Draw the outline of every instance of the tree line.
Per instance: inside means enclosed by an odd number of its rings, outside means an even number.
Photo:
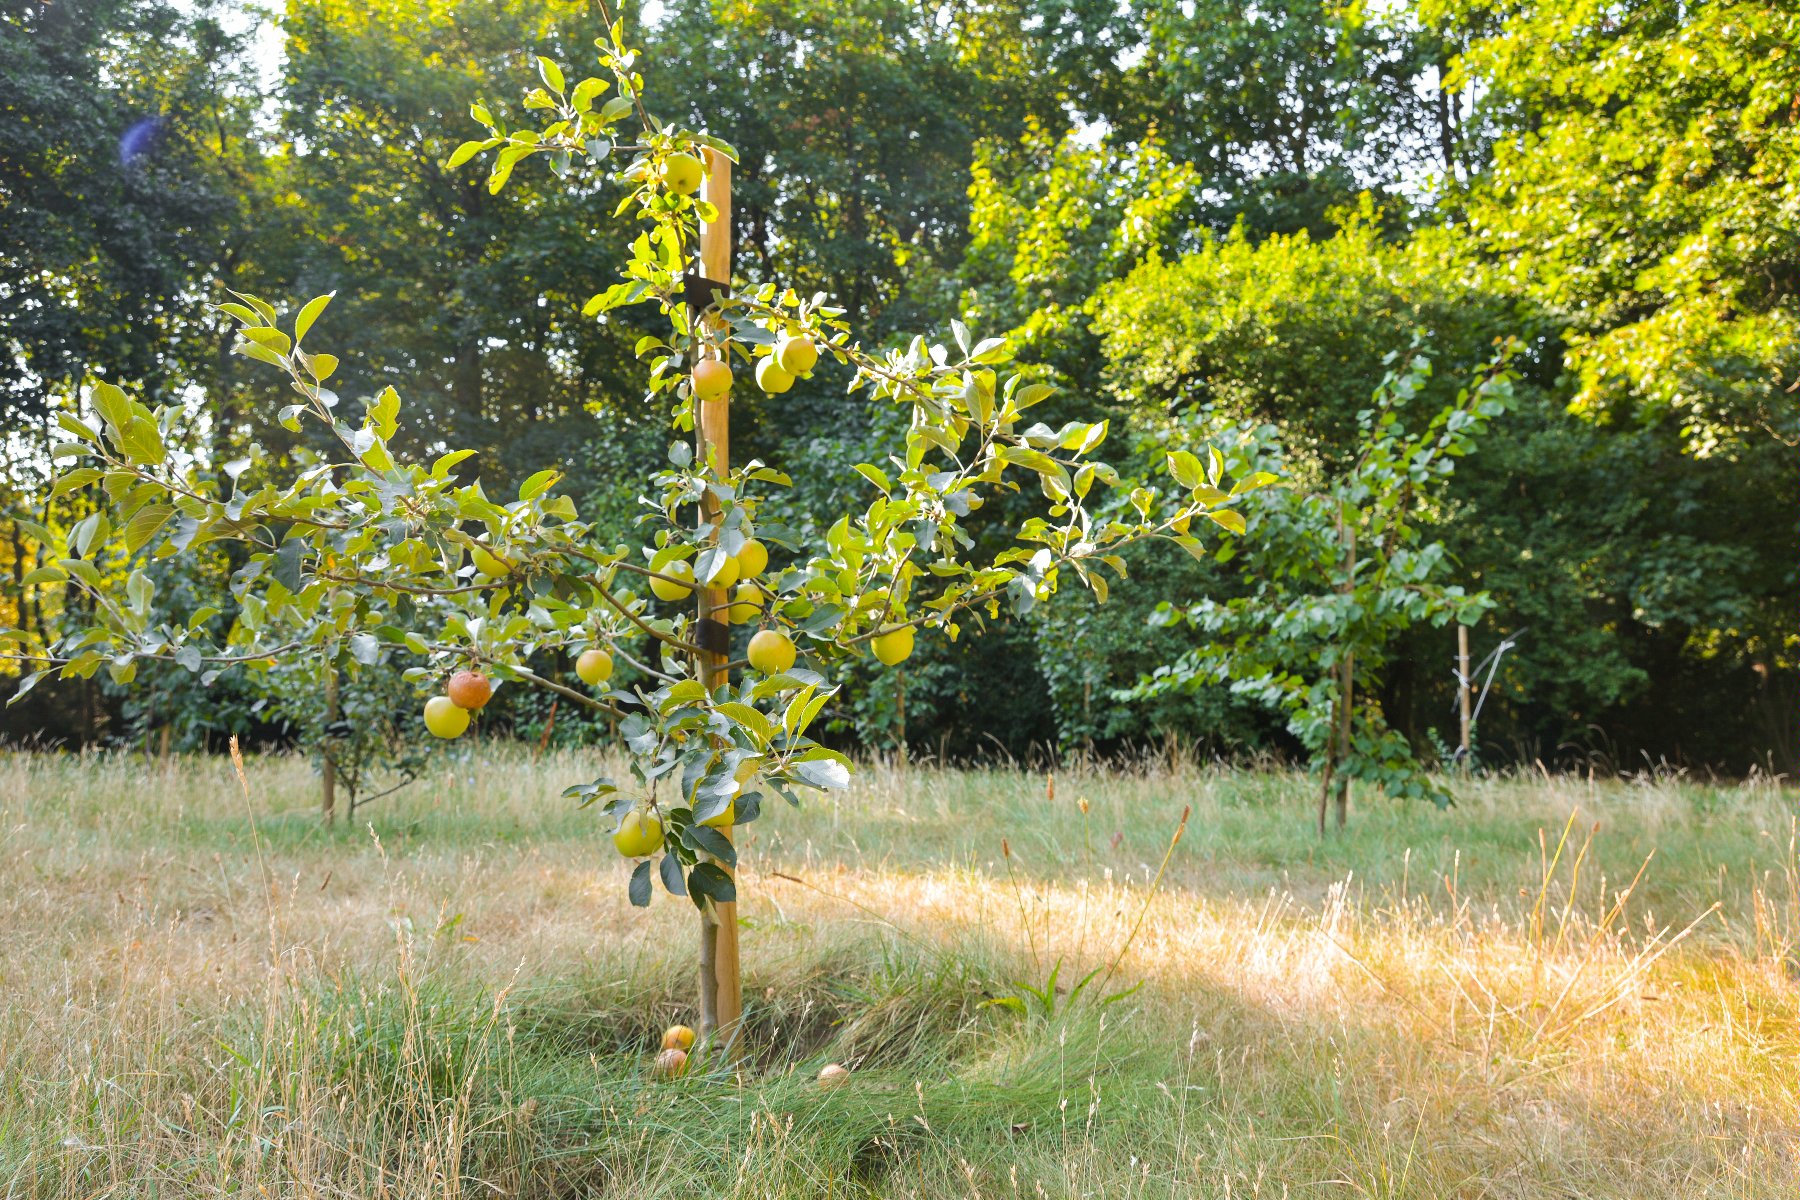
[[[1511,638],[1478,721],[1484,759],[1631,768],[1660,760],[1736,771],[1795,767],[1795,380],[1800,377],[1800,55],[1800,18],[1761,5],[1430,0],[1382,11],[1297,0],[1253,8],[1209,0],[681,3],[644,28],[658,87],[736,146],[737,269],[746,280],[830,293],[875,332],[951,322],[1016,338],[1076,412],[1100,405],[1145,471],[1228,430],[1278,448],[1293,494],[1330,495],[1367,459],[1364,423],[1400,365],[1421,425],[1506,344],[1512,398],[1444,479],[1405,508],[1444,579],[1489,598],[1472,633],[1479,657]],[[635,469],[668,449],[642,394],[636,318],[581,311],[618,252],[594,237],[621,193],[521,178],[496,195],[477,166],[447,164],[469,130],[468,95],[510,96],[532,53],[573,59],[603,28],[584,4],[292,1],[272,36],[233,5],[94,0],[20,6],[1,16],[0,397],[8,429],[7,502],[15,517],[68,530],[93,511],[80,492],[52,495],[45,446],[59,410],[90,374],[181,405],[183,452],[227,464],[255,437],[269,454],[304,455],[307,436],[252,423],[267,378],[230,352],[234,323],[209,306],[228,290],[299,298],[336,290],[329,327],[347,389],[404,381],[417,454],[456,444],[497,494],[546,461],[560,461],[585,513],[632,539]],[[1200,557],[1171,546],[1112,587],[1111,604],[997,618],[950,645],[923,646],[901,673],[852,669],[830,724],[842,742],[956,756],[1121,750],[1174,740],[1220,753],[1293,752],[1306,740],[1247,676],[1178,669],[1212,644],[1193,600],[1254,609],[1279,567],[1230,547]],[[62,740],[151,737],[197,746],[218,730],[257,725],[271,738],[320,720],[309,690],[173,673],[126,699],[100,682],[45,684],[8,713],[7,730]],[[734,404],[734,454],[782,464],[795,478],[781,519],[798,530],[835,506],[802,464],[860,462],[892,415],[850,400],[825,370],[776,399],[744,388]],[[1392,733],[1427,758],[1453,741],[1450,629],[1424,620],[1392,631],[1356,686]],[[65,603],[16,518],[0,550],[6,625],[53,629]],[[196,610],[243,566],[222,552],[161,563],[157,602]],[[581,720],[522,702],[495,719],[532,738],[582,737]],[[387,712],[393,681],[365,678],[338,704]]]

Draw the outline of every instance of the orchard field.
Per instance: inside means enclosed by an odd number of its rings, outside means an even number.
[[[179,1196],[1079,1197],[1792,1197],[1800,1187],[1800,880],[1793,789],[1765,784],[1523,777],[1460,782],[1458,808],[1357,802],[1347,833],[1320,841],[1309,820],[1317,783],[1299,775],[1152,764],[1102,775],[861,767],[851,788],[747,829],[740,877],[746,1008],[743,1069],[656,1080],[650,1066],[663,1026],[693,1017],[695,921],[688,902],[660,895],[647,914],[630,909],[603,822],[557,795],[592,759],[488,744],[446,755],[429,776],[327,831],[316,818],[317,778],[299,757],[205,758],[13,754],[0,767],[0,1193],[10,1197]],[[833,1060],[851,1068],[847,1083],[822,1090],[815,1073]]]

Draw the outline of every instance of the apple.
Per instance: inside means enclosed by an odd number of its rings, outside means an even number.
[[[691,195],[699,189],[705,176],[700,159],[683,151],[671,155],[664,161],[663,170],[664,181],[670,190],[682,195]]]
[[[908,625],[889,630],[876,636],[872,641],[872,649],[877,659],[886,665],[893,666],[905,661],[911,654],[914,648],[915,626]]]
[[[446,740],[459,737],[466,731],[470,723],[470,715],[468,711],[456,705],[449,696],[434,696],[427,701],[424,707],[424,720],[429,733]]]
[[[758,384],[765,392],[772,395],[784,393],[790,389],[794,381],[794,375],[786,370],[773,355],[760,359],[755,371],[755,377]]]
[[[753,579],[766,569],[769,559],[768,552],[765,546],[757,540],[751,539],[746,541],[734,557],[737,561],[740,579],[745,580]]]
[[[704,402],[715,401],[724,397],[733,386],[734,376],[730,366],[718,359],[706,358],[696,363],[692,372],[694,392],[697,398]]]
[[[489,702],[493,693],[493,687],[490,681],[478,671],[464,669],[457,672],[451,677],[447,687],[448,698],[459,708],[470,711],[480,710]]]
[[[734,557],[726,557],[710,578],[701,582],[708,588],[721,589],[730,588],[739,579],[739,569],[737,561]]]
[[[778,343],[774,356],[783,370],[791,376],[806,376],[812,371],[819,358],[818,349],[810,339],[803,337],[789,337]]]
[[[665,1030],[662,1039],[662,1050],[677,1050],[685,1052],[691,1049],[696,1039],[695,1031],[686,1025],[676,1024]]]
[[[692,585],[694,578],[692,565],[686,559],[667,564],[658,570],[658,577],[650,578],[650,588],[657,598],[670,602],[684,600],[692,594]],[[673,581],[684,580],[685,584]]]
[[[685,1073],[689,1063],[689,1057],[686,1051],[678,1048],[669,1048],[661,1051],[657,1056],[654,1069],[657,1076],[664,1078],[677,1078]]]
[[[663,825],[658,817],[643,810],[635,809],[626,815],[612,837],[615,847],[621,855],[630,858],[642,858],[651,855],[662,846],[664,839]]]
[[[818,1081],[822,1089],[831,1089],[848,1082],[851,1072],[839,1063],[829,1063],[821,1069],[818,1076]]]
[[[793,667],[796,659],[796,648],[786,634],[776,630],[761,630],[749,640],[748,657],[751,666],[762,673],[771,675],[783,673]]]
[[[475,566],[479,574],[487,578],[494,579],[502,578],[511,573],[512,567],[509,562],[479,545],[474,547],[472,555]]]
[[[729,622],[735,624],[748,624],[757,620],[763,610],[763,599],[760,590],[752,584],[740,583],[734,590],[727,612]]]
[[[611,655],[604,650],[597,648],[589,648],[579,656],[576,663],[576,673],[583,683],[593,686],[598,686],[609,679],[613,669],[613,661]]]

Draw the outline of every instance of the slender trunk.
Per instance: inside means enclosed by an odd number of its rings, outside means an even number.
[[[897,705],[898,727],[896,753],[898,766],[903,772],[907,766],[906,699],[906,675],[903,668],[897,672]]]
[[[321,810],[324,822],[329,826],[335,823],[337,771],[334,761],[328,753],[322,756],[321,783]],[[330,728],[340,719],[339,680],[335,663],[327,662],[326,667],[325,690],[326,709],[325,722],[327,727],[326,734],[330,737]]]
[[[1336,721],[1334,747],[1337,758],[1345,757],[1353,750],[1352,727],[1354,696],[1354,650],[1346,646],[1338,667],[1339,681],[1338,698],[1334,714]],[[1340,544],[1344,547],[1343,573],[1339,586],[1340,593],[1348,598],[1354,594],[1356,561],[1356,529],[1340,508],[1339,526]],[[1336,827],[1341,832],[1346,828],[1350,778],[1346,775],[1337,780],[1336,807]],[[1324,817],[1322,796],[1320,820],[1322,833]]]
[[[1458,643],[1457,666],[1459,698],[1460,747],[1463,766],[1468,767],[1472,750],[1471,743],[1471,681],[1469,677],[1469,627],[1459,623],[1457,627]]]
[[[1348,753],[1351,746],[1351,726],[1354,698],[1354,652],[1347,652],[1341,666],[1340,701],[1339,711],[1340,715],[1338,743],[1343,753]],[[1341,833],[1347,825],[1350,780],[1347,775],[1338,779],[1336,801],[1336,826]]]
[[[1327,736],[1318,805],[1317,824],[1319,837],[1323,839],[1326,834],[1328,810],[1337,758],[1337,723],[1335,707],[1332,720]]]

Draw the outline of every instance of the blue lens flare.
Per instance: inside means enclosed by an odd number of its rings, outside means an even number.
[[[129,167],[138,164],[154,152],[159,143],[164,121],[158,117],[148,117],[135,122],[121,135],[118,145],[119,158],[122,164]]]

